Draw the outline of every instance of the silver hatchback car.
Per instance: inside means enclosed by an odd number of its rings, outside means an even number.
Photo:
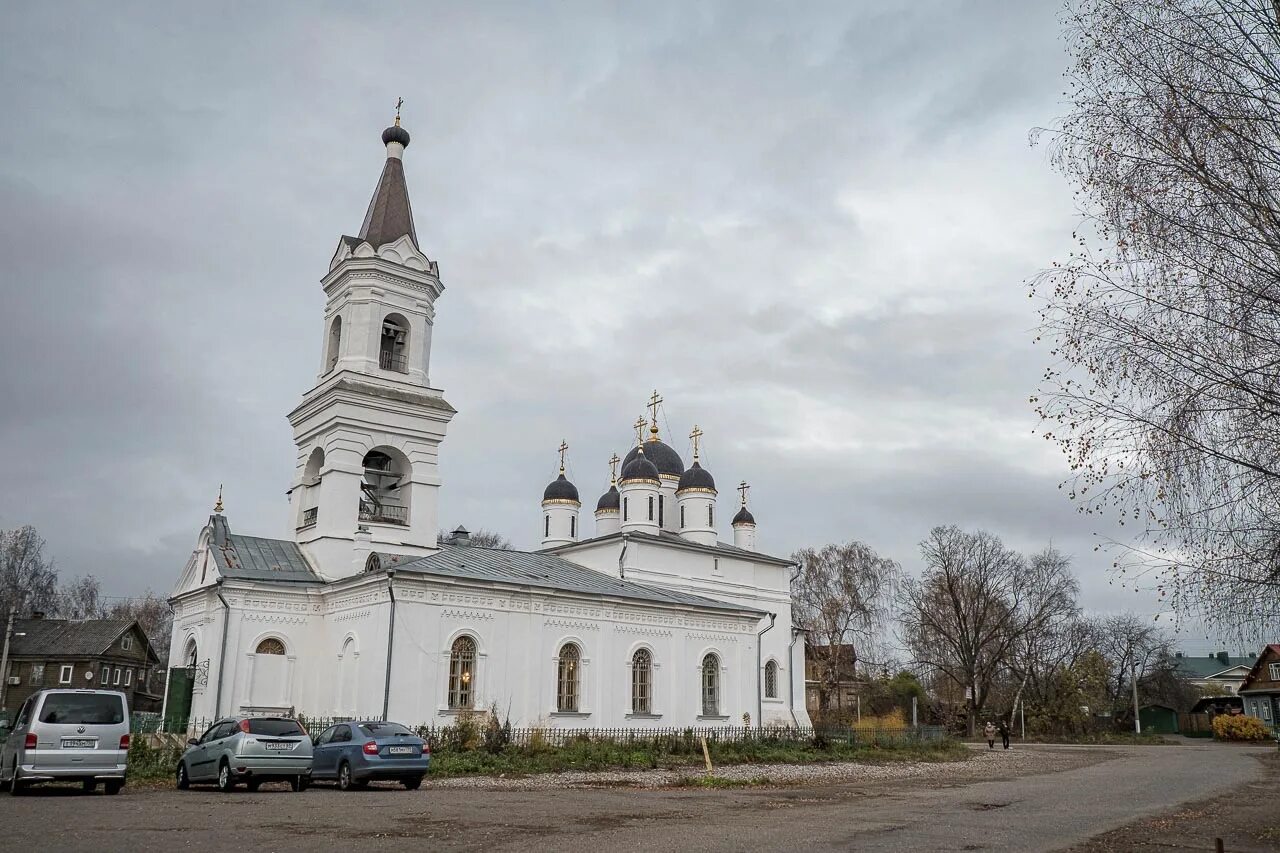
[[[124,694],[117,691],[58,689],[45,689],[32,694],[22,706],[0,752],[0,786],[7,786],[12,794],[20,794],[32,783],[54,781],[80,781],[86,791],[91,791],[101,782],[107,794],[117,794],[125,783],[130,734],[127,704]]]
[[[237,716],[218,720],[198,739],[191,739],[176,769],[176,784],[179,789],[187,789],[191,783],[213,782],[224,792],[229,792],[242,780],[251,792],[267,781],[288,781],[295,792],[304,790],[309,783],[312,769],[312,740],[300,723],[288,717],[249,717]]]

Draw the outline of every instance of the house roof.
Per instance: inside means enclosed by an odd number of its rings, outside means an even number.
[[[1261,672],[1261,668],[1264,661],[1271,663],[1280,662],[1280,643],[1266,645],[1239,688],[1239,693],[1255,689],[1251,687],[1254,680]],[[1255,688],[1271,692],[1280,692],[1280,683],[1269,688]],[[1267,661],[1268,651],[1274,656],[1271,660]]]
[[[227,579],[260,580],[280,582],[315,583],[323,582],[311,567],[295,542],[232,534],[223,517],[218,515],[213,518],[214,535],[209,547],[220,574]]]
[[[753,609],[677,591],[661,589],[629,581],[620,580],[545,552],[527,552],[471,546],[457,546],[442,543],[438,553],[400,564],[397,570],[470,580],[487,581],[582,594],[637,600],[655,604],[676,605],[736,612],[764,613]]]
[[[1252,656],[1222,657],[1216,655],[1184,656],[1175,659],[1179,670],[1185,677],[1202,679],[1219,675],[1237,667],[1244,667],[1246,670],[1254,665],[1256,658]]]
[[[95,657],[103,654],[137,621],[132,619],[69,620],[40,618],[15,620],[10,645],[10,655],[15,657],[32,656]],[[158,660],[148,641],[146,648],[150,659]]]

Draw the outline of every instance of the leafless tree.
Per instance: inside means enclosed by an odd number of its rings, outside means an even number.
[[[91,574],[63,584],[59,589],[58,598],[57,615],[68,619],[99,619],[103,614],[101,588],[99,581]]]
[[[1050,132],[1053,164],[1073,183],[1085,217],[1074,253],[1034,280],[1033,294],[1042,297],[1042,336],[1052,342],[1052,362],[1032,400],[1042,418],[1045,438],[1061,446],[1075,474],[1068,484],[1083,513],[1115,515],[1137,529],[1135,541],[1115,544],[1119,571],[1153,576],[1176,610],[1245,632],[1273,624],[1280,615],[1280,101],[1280,9],[1274,0],[1067,0],[1064,20],[1070,53],[1070,114]]]
[[[508,538],[497,532],[481,528],[468,534],[471,547],[502,549],[510,549],[513,545]],[[441,542],[446,542],[452,537],[452,533],[441,530],[438,537]]]
[[[53,562],[44,555],[45,542],[30,525],[7,531],[0,530],[0,620],[7,618],[10,607],[16,607],[18,616],[25,616],[35,611],[55,612],[58,602],[57,588],[58,574]]]
[[[985,530],[969,534],[954,526],[936,527],[920,546],[926,569],[920,578],[903,580],[898,598],[902,639],[918,664],[938,672],[968,692],[968,725],[971,736],[976,730],[977,716],[985,707],[997,676],[1008,667],[1016,645],[1048,630],[1076,610],[1077,585],[1066,562],[1052,551],[1028,561]]]
[[[893,594],[900,572],[900,565],[861,542],[854,541],[841,545],[827,545],[819,549],[804,549],[792,555],[798,567],[791,585],[793,623],[806,631],[817,677],[820,710],[827,711],[832,694],[843,677],[853,677],[860,649],[874,640],[887,624]]]

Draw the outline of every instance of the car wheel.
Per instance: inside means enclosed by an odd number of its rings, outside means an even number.
[[[104,790],[107,795],[112,796],[119,794],[123,787],[124,783],[121,781],[106,781],[104,784]]]
[[[306,790],[309,784],[309,779],[305,776],[297,776],[290,779],[290,783],[291,787],[294,792],[301,792]]]
[[[340,764],[338,771],[338,788],[343,791],[350,791],[354,786],[354,781],[352,777],[350,766],[348,762],[344,761]]]
[[[24,791],[25,785],[20,778],[20,772],[15,759],[15,763],[12,769],[12,773],[9,788],[9,793],[13,796],[21,795]]]
[[[180,762],[176,771],[176,787],[180,790],[187,790],[190,786],[190,782],[185,762]]]
[[[219,790],[225,793],[231,792],[235,786],[235,781],[228,763],[224,760],[220,765],[218,774],[217,783]]]
[[[402,783],[407,790],[417,790],[421,785],[423,780],[421,776],[405,780]]]

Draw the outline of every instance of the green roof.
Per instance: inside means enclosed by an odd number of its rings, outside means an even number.
[[[1252,667],[1256,660],[1256,655],[1234,657],[1230,656],[1221,657],[1206,654],[1197,656],[1184,656],[1177,658],[1178,668],[1185,676],[1193,678],[1206,678],[1238,666],[1243,666],[1246,670]]]

